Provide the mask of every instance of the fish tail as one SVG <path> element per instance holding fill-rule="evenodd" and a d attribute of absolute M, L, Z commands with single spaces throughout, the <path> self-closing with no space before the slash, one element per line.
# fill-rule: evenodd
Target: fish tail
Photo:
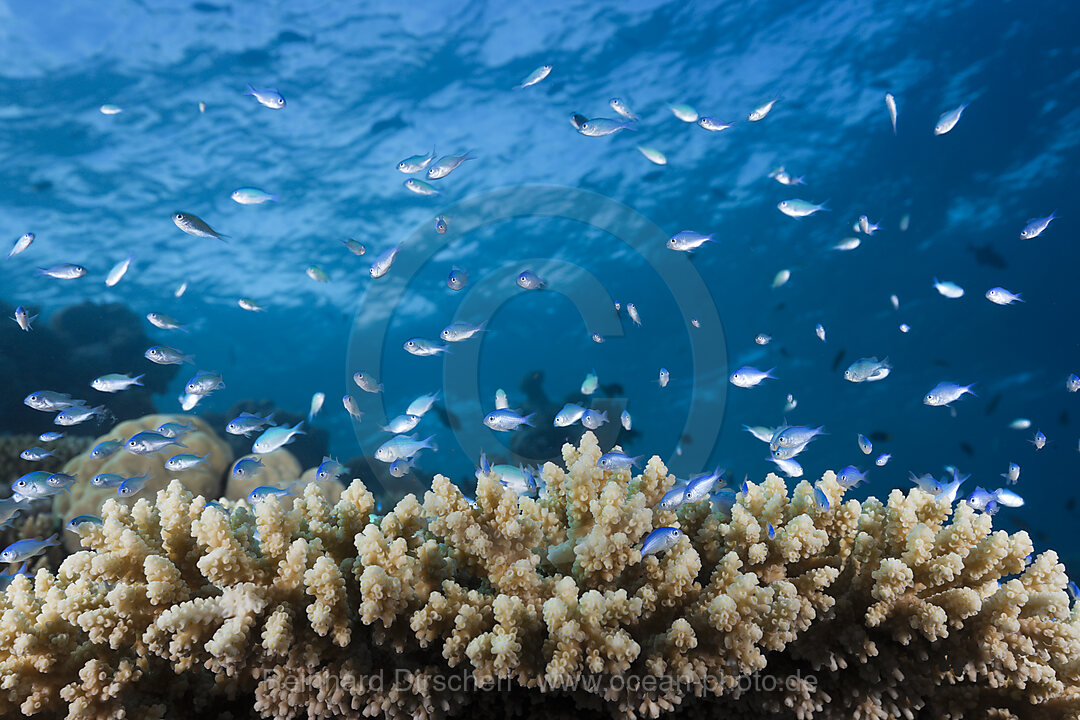
<path fill-rule="evenodd" d="M 245 86 L 247 87 L 247 91 L 244 92 L 244 95 L 256 96 L 256 92 L 254 88 L 249 83 Z"/>
<path fill-rule="evenodd" d="M 179 447 L 187 449 L 188 446 L 182 443 L 177 440 L 173 440 L 172 444 L 173 444 Z"/>
<path fill-rule="evenodd" d="M 536 413 L 531 413 L 522 419 L 522 423 L 531 427 L 535 427 L 532 422 L 532 420 Z"/>
<path fill-rule="evenodd" d="M 194 359 L 195 357 L 192 353 L 187 355 L 181 355 L 181 362 L 190 364 L 195 365 Z"/>
<path fill-rule="evenodd" d="M 48 538 L 44 542 L 45 546 L 55 546 L 60 544 L 59 535 L 55 533 Z"/>
<path fill-rule="evenodd" d="M 296 434 L 306 434 L 305 430 L 300 429 L 304 421 L 301 420 L 294 426 L 290 429 Z"/>
<path fill-rule="evenodd" d="M 433 452 L 438 450 L 437 445 L 432 441 L 435 436 L 434 433 L 427 438 L 423 441 L 423 445 L 432 450 Z"/>
<path fill-rule="evenodd" d="M 141 381 L 145 376 L 145 374 L 141 374 L 139 375 L 133 379 L 133 384 L 136 385 L 140 386 L 144 386 L 144 385 Z"/>

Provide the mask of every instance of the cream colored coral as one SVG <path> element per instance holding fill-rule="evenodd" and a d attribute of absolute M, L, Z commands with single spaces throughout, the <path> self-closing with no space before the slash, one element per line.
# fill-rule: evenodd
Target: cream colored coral
<path fill-rule="evenodd" d="M 578 447 L 565 446 L 566 470 L 549 463 L 542 472 L 546 486 L 537 500 L 519 497 L 490 477 L 479 478 L 475 505 L 448 478 L 437 476 L 422 501 L 409 494 L 383 517 L 371 517 L 375 500 L 357 480 L 333 503 L 318 484 L 307 485 L 291 507 L 273 500 L 255 506 L 213 507 L 178 484 L 135 503 L 106 502 L 103 527 L 83 530 L 85 550 L 67 558 L 57 573 L 17 579 L 0 601 L 0 714 L 66 715 L 73 720 L 152 713 L 172 718 L 177 696 L 195 704 L 236 697 L 264 718 L 330 717 L 445 718 L 536 712 L 548 717 L 576 706 L 619 718 L 656 717 L 677 710 L 709 716 L 828 718 L 951 717 L 1073 717 L 1080 713 L 1080 610 L 1067 597 L 1065 571 L 1051 551 L 1026 561 L 1033 548 L 1027 534 L 993 531 L 991 518 L 962 504 L 953 507 L 918 490 L 860 502 L 848 500 L 830 472 L 817 484 L 830 498 L 830 510 L 818 509 L 807 481 L 790 488 L 776 475 L 739 493 L 729 515 L 700 502 L 673 513 L 654 506 L 675 480 L 655 457 L 639 475 L 597 469 L 600 448 L 587 432 Z M 642 558 L 638 549 L 644 536 L 660 524 L 678 524 L 685 534 L 668 552 Z M 481 692 L 439 684 L 451 676 L 512 687 L 513 693 Z M 756 686 L 765 677 L 783 684 L 770 690 Z M 161 682 L 177 672 L 185 681 Z"/>

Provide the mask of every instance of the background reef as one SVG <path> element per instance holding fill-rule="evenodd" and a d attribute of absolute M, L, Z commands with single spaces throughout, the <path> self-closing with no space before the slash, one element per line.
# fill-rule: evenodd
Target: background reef
<path fill-rule="evenodd" d="M 830 471 L 817 483 L 831 502 L 822 510 L 805 480 L 790 490 L 778 476 L 745 486 L 728 512 L 701 501 L 670 511 L 656 505 L 676 480 L 655 456 L 640 474 L 601 471 L 595 437 L 587 432 L 579 446 L 564 445 L 562 464 L 547 463 L 538 498 L 518 497 L 489 474 L 479 478 L 475 502 L 440 475 L 421 499 L 409 494 L 384 514 L 376 514 L 374 498 L 358 479 L 342 492 L 312 481 L 289 509 L 274 500 L 251 507 L 241 499 L 212 506 L 174 479 L 154 497 L 103 503 L 103 525 L 81 525 L 81 546 L 54 571 L 15 578 L 0 601 L 0 712 L 53 718 L 171 718 L 211 712 L 220 717 L 300 718 L 607 717 L 863 718 L 912 717 L 986 718 L 1077 717 L 1080 713 L 1080 606 L 1070 604 L 1063 567 L 1052 550 L 1034 556 L 1028 534 L 993 530 L 991 516 L 914 489 L 864 501 L 849 499 Z M 668 552 L 642 557 L 637 548 L 642 536 L 661 525 L 678 525 L 684 535 Z M 472 687 L 439 683 L 452 675 L 471 679 Z"/>

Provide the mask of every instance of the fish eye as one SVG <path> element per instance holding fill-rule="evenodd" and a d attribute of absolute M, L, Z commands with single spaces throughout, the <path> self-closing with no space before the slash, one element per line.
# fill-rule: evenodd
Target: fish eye
<path fill-rule="evenodd" d="M 178 220 L 182 220 L 184 216 L 183 215 L 182 213 L 178 213 L 173 217 Z"/>

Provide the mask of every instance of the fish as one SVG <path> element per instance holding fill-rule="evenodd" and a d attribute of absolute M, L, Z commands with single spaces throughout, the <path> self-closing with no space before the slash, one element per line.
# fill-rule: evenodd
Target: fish
<path fill-rule="evenodd" d="M 651 147 L 641 145 L 637 145 L 636 148 L 646 159 L 656 165 L 663 166 L 668 163 L 667 157 L 660 151 Z"/>
<path fill-rule="evenodd" d="M 754 339 L 756 344 L 763 346 L 768 344 L 771 341 L 772 337 L 768 335 L 763 333 L 758 333 Z"/>
<path fill-rule="evenodd" d="M 944 499 L 950 504 L 954 503 L 959 487 L 970 477 L 966 475 L 961 476 L 956 468 L 950 468 L 952 476 L 951 480 L 943 483 L 939 483 L 939 490 L 935 494 L 935 499 L 940 500 Z"/>
<path fill-rule="evenodd" d="M 0 554 L 0 562 L 9 563 L 21 563 L 45 552 L 48 548 L 60 545 L 59 534 L 54 534 L 44 540 L 36 539 L 28 539 L 20 540 L 7 546 Z"/>
<path fill-rule="evenodd" d="M 347 394 L 343 396 L 343 405 L 349 414 L 358 421 L 360 421 L 364 414 L 359 408 L 357 401 L 352 395 Z"/>
<path fill-rule="evenodd" d="M 865 436 L 859 433 L 858 438 L 858 445 L 863 454 L 870 455 L 873 449 L 872 441 Z"/>
<path fill-rule="evenodd" d="M 328 482 L 337 480 L 340 476 L 346 472 L 347 468 L 337 461 L 328 456 L 324 456 L 316 471 L 315 480 L 322 482 Z"/>
<path fill-rule="evenodd" d="M 235 462 L 230 470 L 230 477 L 240 480 L 257 475 L 265 466 L 260 459 L 250 456 L 246 456 L 239 459 Z"/>
<path fill-rule="evenodd" d="M 576 130 L 580 130 L 583 124 L 588 121 L 587 117 L 579 113 L 573 112 L 570 117 L 570 121 Z"/>
<path fill-rule="evenodd" d="M 826 342 L 826 334 L 825 329 L 821 323 L 817 323 L 815 327 L 815 334 L 822 342 Z"/>
<path fill-rule="evenodd" d="M 866 481 L 867 472 L 861 472 L 856 466 L 850 465 L 842 469 L 836 476 L 837 481 L 840 486 L 846 489 L 853 488 Z"/>
<path fill-rule="evenodd" d="M 517 467 L 499 464 L 494 466 L 490 469 L 502 485 L 519 495 L 534 495 L 537 490 L 537 484 L 532 471 L 519 465 Z"/>
<path fill-rule="evenodd" d="M 775 529 L 771 522 L 766 521 L 766 531 L 768 536 L 770 540 L 775 539 Z"/>
<path fill-rule="evenodd" d="M 274 412 L 270 412 L 265 418 L 245 411 L 241 413 L 228 423 L 225 428 L 225 432 L 229 434 L 248 437 L 253 433 L 262 429 L 273 422 Z"/>
<path fill-rule="evenodd" d="M 495 408 L 496 410 L 509 408 L 509 403 L 507 393 L 502 388 L 496 389 L 495 398 Z"/>
<path fill-rule="evenodd" d="M 894 310 L 899 310 L 900 303 L 897 295 L 893 294 L 890 297 L 890 303 Z"/>
<path fill-rule="evenodd" d="M 686 491 L 684 487 L 677 487 L 671 489 L 663 496 L 658 504 L 659 509 L 664 510 L 673 510 L 682 505 L 686 495 Z"/>
<path fill-rule="evenodd" d="M 691 252 L 699 248 L 707 242 L 715 242 L 713 234 L 706 235 L 690 230 L 683 230 L 670 237 L 667 243 L 667 247 L 672 250 L 683 252 Z"/>
<path fill-rule="evenodd" d="M 20 452 L 19 457 L 24 460 L 35 462 L 42 460 L 48 457 L 55 457 L 52 452 L 38 447 L 31 447 Z"/>
<path fill-rule="evenodd" d="M 183 393 L 177 397 L 183 411 L 188 412 L 192 410 L 197 406 L 204 396 L 185 393 Z"/>
<path fill-rule="evenodd" d="M 403 345 L 404 349 L 412 355 L 421 356 L 433 356 L 442 353 L 448 352 L 448 347 L 437 344 L 433 341 L 418 337 L 407 340 Z"/>
<path fill-rule="evenodd" d="M 174 348 L 171 348 L 166 345 L 155 345 L 143 354 L 151 363 L 156 363 L 159 365 L 180 365 L 186 363 L 194 365 L 195 355 L 187 355 Z"/>
<path fill-rule="evenodd" d="M 27 310 L 21 306 L 17 306 L 14 312 L 13 319 L 23 331 L 29 332 L 32 328 L 32 322 L 39 316 L 37 315 L 30 316 Z"/>
<path fill-rule="evenodd" d="M 684 122 L 689 123 L 694 123 L 699 119 L 699 115 L 696 109 L 688 104 L 682 103 L 680 104 L 669 105 L 669 109 L 675 117 Z"/>
<path fill-rule="evenodd" d="M 1050 215 L 1042 218 L 1033 218 L 1028 220 L 1027 223 L 1020 233 L 1020 237 L 1024 239 L 1033 239 L 1043 233 L 1052 221 L 1060 218 L 1052 212 Z"/>
<path fill-rule="evenodd" d="M 89 480 L 91 486 L 98 488 L 114 488 L 119 486 L 125 478 L 121 475 L 113 473 L 98 473 Z"/>
<path fill-rule="evenodd" d="M 957 124 L 963 112 L 968 105 L 963 104 L 951 110 L 942 113 L 934 127 L 933 133 L 937 136 L 943 135 L 951 131 Z"/>
<path fill-rule="evenodd" d="M 669 371 L 665 368 L 661 368 L 659 372 L 658 381 L 660 388 L 665 388 L 668 384 L 670 380 L 670 375 Z"/>
<path fill-rule="evenodd" d="M 1020 430 L 1029 429 L 1031 426 L 1031 420 L 1026 418 L 1017 418 L 1009 423 L 1009 428 L 1016 430 Z"/>
<path fill-rule="evenodd" d="M 627 410 L 624 410 L 620 416 L 620 421 L 622 426 L 626 431 L 630 431 L 632 428 L 632 420 L 631 416 Z"/>
<path fill-rule="evenodd" d="M 79 265 L 67 263 L 63 263 L 47 268 L 38 268 L 37 274 L 54 278 L 68 280 L 81 278 L 85 276 L 87 272 L 85 268 Z"/>
<path fill-rule="evenodd" d="M 771 457 L 767 459 L 775 464 L 788 477 L 797 478 L 802 476 L 804 471 L 802 467 L 796 460 Z"/>
<path fill-rule="evenodd" d="M 382 252 L 375 260 L 369 270 L 369 275 L 373 278 L 379 278 L 384 276 L 390 269 L 400 249 L 400 245 L 397 245 Z"/>
<path fill-rule="evenodd" d="M 460 342 L 471 338 L 477 334 L 483 332 L 487 322 L 482 322 L 476 325 L 464 322 L 455 322 L 443 329 L 439 337 L 448 342 Z"/>
<path fill-rule="evenodd" d="M 754 109 L 748 116 L 748 121 L 753 122 L 757 122 L 763 120 L 771 111 L 780 98 L 775 98 Z"/>
<path fill-rule="evenodd" d="M 641 319 L 635 304 L 631 302 L 626 303 L 626 308 L 628 315 L 635 325 L 640 327 L 642 323 Z"/>
<path fill-rule="evenodd" d="M 943 406 L 947 407 L 965 394 L 976 394 L 970 390 L 973 384 L 962 386 L 949 382 L 942 382 L 937 385 L 928 393 L 923 397 L 923 403 L 929 406 Z"/>
<path fill-rule="evenodd" d="M 208 460 L 210 453 L 200 456 L 192 454 L 180 454 L 172 456 L 164 463 L 164 467 L 169 470 L 180 472 L 191 469 L 201 464 L 209 466 Z"/>
<path fill-rule="evenodd" d="M 1020 293 L 1013 293 L 1001 287 L 993 287 L 985 293 L 986 298 L 992 302 L 999 305 L 1008 305 L 1014 302 L 1024 302 Z"/>
<path fill-rule="evenodd" d="M 434 146 L 430 154 L 422 154 L 409 157 L 401 161 L 397 165 L 397 169 L 401 172 L 407 174 L 413 174 L 426 169 L 436 156 L 436 154 Z"/>
<path fill-rule="evenodd" d="M 446 219 L 442 216 L 437 216 L 434 221 L 434 228 L 438 234 L 446 234 L 448 227 Z"/>
<path fill-rule="evenodd" d="M 820 487 L 815 487 L 813 493 L 815 504 L 819 511 L 826 511 L 830 509 L 830 502 L 828 497 Z"/>
<path fill-rule="evenodd" d="M 1006 488 L 998 488 L 993 491 L 994 498 L 998 504 L 1006 507 L 1013 508 L 1024 506 L 1023 498 L 1011 490 Z"/>
<path fill-rule="evenodd" d="M 126 498 L 131 497 L 141 491 L 151 476 L 145 474 L 139 476 L 129 477 L 122 482 L 117 489 L 116 493 L 118 498 Z"/>
<path fill-rule="evenodd" d="M 264 312 L 266 309 L 250 298 L 240 298 L 237 302 L 238 306 L 246 311 L 257 312 Z"/>
<path fill-rule="evenodd" d="M 858 220 L 857 226 L 859 231 L 869 236 L 871 236 L 880 229 L 880 225 L 870 222 L 867 215 L 861 215 Z"/>
<path fill-rule="evenodd" d="M 258 188 L 250 187 L 244 187 L 236 190 L 231 193 L 230 197 L 234 202 L 244 205 L 256 205 L 268 202 L 278 202 L 278 196 L 267 192 Z"/>
<path fill-rule="evenodd" d="M 267 502 L 274 498 L 281 498 L 292 495 L 296 482 L 283 489 L 276 488 L 272 486 L 261 486 L 254 489 L 248 494 L 247 499 L 250 505 L 254 506 L 263 503 Z"/>
<path fill-rule="evenodd" d="M 375 458 L 385 463 L 390 463 L 397 459 L 410 459 L 423 449 L 438 450 L 432 441 L 434 434 L 421 441 L 416 440 L 416 434 L 407 436 L 398 435 L 383 443 L 374 453 Z"/>
<path fill-rule="evenodd" d="M 510 431 L 518 428 L 523 425 L 533 427 L 532 420 L 535 413 L 524 416 L 522 416 L 510 409 L 494 410 L 485 416 L 483 420 L 484 425 L 496 431 Z"/>
<path fill-rule="evenodd" d="M 312 396 L 309 409 L 308 419 L 309 423 L 318 415 L 325 401 L 325 393 L 321 392 L 315 392 Z"/>
<path fill-rule="evenodd" d="M 788 282 L 792 272 L 788 269 L 782 269 L 776 273 L 772 282 L 772 286 L 774 289 L 782 286 Z"/>
<path fill-rule="evenodd" d="M 24 404 L 36 410 L 47 412 L 54 412 L 62 410 L 78 405 L 84 405 L 85 401 L 72 398 L 70 395 L 47 390 L 43 390 L 34 392 L 24 398 Z"/>
<path fill-rule="evenodd" d="M 1080 388 L 1080 377 L 1074 373 L 1070 374 L 1066 380 L 1066 388 L 1068 392 L 1077 392 Z"/>
<path fill-rule="evenodd" d="M 433 196 L 441 194 L 438 190 L 425 181 L 410 178 L 403 183 L 404 187 L 414 193 L 423 196 Z"/>
<path fill-rule="evenodd" d="M 591 137 L 600 137 L 610 135 L 623 130 L 636 130 L 636 123 L 628 121 L 621 121 L 605 118 L 593 118 L 583 122 L 578 130 L 579 134 Z"/>
<path fill-rule="evenodd" d="M 252 452 L 259 454 L 264 454 L 272 452 L 292 442 L 296 436 L 305 433 L 301 428 L 303 420 L 292 427 L 282 426 L 277 426 L 266 429 L 253 444 Z"/>
<path fill-rule="evenodd" d="M 598 375 L 594 369 L 591 373 L 587 374 L 580 388 L 580 392 L 584 395 L 590 395 L 594 393 L 598 387 Z"/>
<path fill-rule="evenodd" d="M 859 247 L 862 241 L 857 237 L 849 237 L 843 239 L 832 246 L 832 249 L 840 251 L 848 251 L 853 250 Z"/>
<path fill-rule="evenodd" d="M 732 373 L 729 378 L 731 384 L 741 388 L 749 388 L 757 386 L 767 378 L 774 379 L 772 372 L 776 368 L 771 368 L 765 371 L 760 370 L 751 366 L 743 366 Z"/>
<path fill-rule="evenodd" d="M 476 159 L 471 155 L 471 151 L 459 156 L 445 156 L 441 158 L 434 164 L 427 168 L 426 175 L 429 180 L 436 180 L 445 177 L 467 160 Z"/>
<path fill-rule="evenodd" d="M 892 368 L 887 357 L 880 361 L 875 357 L 860 359 L 852 363 L 844 372 L 844 378 L 853 383 L 874 382 L 887 378 Z"/>
<path fill-rule="evenodd" d="M 225 384 L 220 374 L 204 371 L 198 371 L 195 375 L 191 377 L 185 386 L 185 393 L 192 395 L 206 395 L 216 390 L 224 388 Z"/>
<path fill-rule="evenodd" d="M 325 283 L 330 281 L 330 279 L 326 272 L 316 265 L 312 265 L 306 268 L 305 272 L 309 278 L 317 282 Z"/>
<path fill-rule="evenodd" d="M 432 407 L 438 398 L 439 394 L 438 392 L 423 395 L 412 401 L 406 409 L 405 414 L 412 415 L 419 417 L 423 417 Z"/>
<path fill-rule="evenodd" d="M 718 466 L 712 473 L 703 473 L 689 480 L 685 489 L 685 495 L 683 500 L 683 504 L 687 504 L 700 502 L 709 498 L 713 491 L 717 481 L 721 479 L 723 472 Z"/>
<path fill-rule="evenodd" d="M 529 290 L 543 288 L 547 284 L 536 274 L 528 269 L 518 274 L 516 281 L 517 285 L 524 289 Z"/>
<path fill-rule="evenodd" d="M 370 374 L 359 371 L 353 374 L 352 379 L 357 386 L 364 391 L 370 393 L 378 393 L 383 391 L 383 385 L 379 381 Z"/>
<path fill-rule="evenodd" d="M 616 471 L 629 468 L 638 464 L 642 456 L 638 456 L 632 457 L 620 451 L 611 451 L 601 456 L 597 463 L 597 467 L 610 471 Z"/>
<path fill-rule="evenodd" d="M 64 437 L 64 433 L 58 432 L 54 432 L 50 431 L 39 434 L 39 441 L 44 442 L 52 442 L 61 438 Z"/>
<path fill-rule="evenodd" d="M 60 411 L 53 419 L 54 424 L 62 426 L 71 426 L 79 424 L 94 418 L 97 418 L 99 422 L 111 417 L 111 413 L 102 405 L 93 408 L 82 405 L 76 405 Z"/>
<path fill-rule="evenodd" d="M 90 458 L 95 460 L 104 459 L 114 454 L 120 450 L 123 444 L 121 440 L 106 440 L 95 445 L 90 452 Z"/>
<path fill-rule="evenodd" d="M 212 228 L 204 221 L 193 214 L 177 211 L 171 216 L 174 223 L 179 229 L 188 234 L 197 237 L 218 239 L 223 241 L 230 236 L 219 233 Z"/>
<path fill-rule="evenodd" d="M 824 426 L 820 426 L 813 428 L 806 426 L 789 426 L 778 429 L 770 441 L 770 449 L 774 450 L 779 447 L 788 448 L 799 446 L 804 446 L 818 436 L 824 434 Z"/>
<path fill-rule="evenodd" d="M 716 132 L 723 131 L 734 126 L 734 123 L 723 122 L 711 117 L 701 116 L 696 121 L 698 126 L 707 131 Z"/>
<path fill-rule="evenodd" d="M 879 467 L 884 467 L 888 463 L 891 458 L 891 454 L 886 453 L 878 456 L 875 461 L 875 465 Z"/>
<path fill-rule="evenodd" d="M 39 499 L 56 495 L 67 491 L 67 488 L 58 487 L 48 484 L 47 480 L 52 474 L 44 471 L 33 471 L 22 476 L 15 480 L 11 485 L 14 500 L 19 503 L 26 499 Z"/>
<path fill-rule="evenodd" d="M 468 280 L 468 273 L 463 269 L 456 267 L 452 267 L 447 279 L 447 284 L 449 288 L 455 291 L 459 291 L 464 288 Z"/>
<path fill-rule="evenodd" d="M 106 286 L 111 287 L 116 286 L 127 273 L 134 258 L 133 254 L 129 254 L 125 259 L 119 262 L 110 269 L 105 281 Z"/>
<path fill-rule="evenodd" d="M 621 116 L 631 121 L 637 120 L 638 118 L 630 109 L 623 100 L 617 97 L 610 99 L 609 103 L 610 107 L 614 110 Z"/>
<path fill-rule="evenodd" d="M 73 532 L 78 533 L 81 525 L 87 524 L 95 526 L 99 526 L 103 525 L 103 521 L 100 517 L 87 514 L 74 517 L 65 524 L 65 529 Z"/>
<path fill-rule="evenodd" d="M 146 315 L 148 321 L 157 328 L 167 330 L 180 330 L 187 333 L 186 328 L 177 321 L 169 316 L 162 313 L 151 312 Z"/>
<path fill-rule="evenodd" d="M 1045 434 L 1040 430 L 1038 430 L 1030 441 L 1034 446 L 1036 450 L 1040 450 L 1044 448 L 1047 442 L 1047 438 Z"/>
<path fill-rule="evenodd" d="M 257 89 L 249 85 L 243 95 L 255 97 L 259 104 L 271 109 L 283 109 L 286 105 L 286 99 L 275 89 Z"/>
<path fill-rule="evenodd" d="M 400 434 L 408 432 L 415 428 L 420 421 L 420 417 L 415 415 L 405 414 L 401 414 L 389 421 L 386 426 L 382 426 L 381 430 L 395 434 Z"/>
<path fill-rule="evenodd" d="M 804 176 L 794 176 L 787 172 L 785 166 L 780 166 L 769 173 L 769 178 L 776 180 L 780 184 L 789 186 L 806 184 Z"/>
<path fill-rule="evenodd" d="M 590 430 L 596 430 L 604 424 L 608 422 L 606 411 L 601 412 L 593 409 L 588 409 L 581 415 L 581 422 L 583 426 Z"/>
<path fill-rule="evenodd" d="M 765 426 L 750 426 L 743 424 L 743 429 L 751 434 L 756 439 L 763 442 L 770 443 L 773 437 L 776 433 L 776 429 Z"/>
<path fill-rule="evenodd" d="M 149 431 L 142 431 L 137 433 L 124 443 L 124 449 L 133 454 L 145 455 L 159 452 L 169 445 L 173 445 L 186 449 L 185 445 L 178 440 L 157 432 Z"/>
<path fill-rule="evenodd" d="M 407 474 L 412 469 L 413 465 L 410 461 L 402 458 L 399 458 L 390 463 L 389 472 L 393 477 L 402 477 Z"/>
<path fill-rule="evenodd" d="M 963 288 L 950 281 L 939 281 L 935 276 L 933 282 L 933 287 L 943 296 L 950 299 L 956 299 L 961 297 L 965 294 Z"/>
<path fill-rule="evenodd" d="M 101 392 L 115 393 L 135 386 L 143 387 L 142 379 L 146 376 L 143 374 L 133 377 L 127 375 L 115 373 L 111 373 L 96 378 L 89 384 L 92 388 Z"/>
<path fill-rule="evenodd" d="M 900 331 L 904 333 L 908 333 L 910 331 L 910 327 L 911 326 L 906 323 L 901 323 L 899 326 Z"/>
<path fill-rule="evenodd" d="M 174 298 L 181 298 L 185 293 L 188 287 L 188 282 L 184 281 L 178 286 L 174 292 Z"/>
<path fill-rule="evenodd" d="M 534 85 L 542 81 L 553 71 L 553 65 L 542 65 L 534 70 L 520 83 L 513 88 L 516 89 L 523 89 Z"/>
<path fill-rule="evenodd" d="M 580 420 L 586 411 L 585 407 L 572 403 L 566 403 L 560 411 L 556 415 L 553 421 L 553 427 L 567 427 Z"/>
<path fill-rule="evenodd" d="M 7 255 L 8 259 L 12 257 L 26 251 L 34 241 L 36 237 L 35 233 L 29 232 L 19 237 L 14 243 L 12 248 Z"/>
<path fill-rule="evenodd" d="M 346 238 L 339 241 L 353 254 L 359 256 L 366 254 L 367 250 L 366 246 L 362 243 L 352 238 Z"/>
<path fill-rule="evenodd" d="M 829 211 L 825 203 L 817 204 L 801 199 L 795 198 L 788 200 L 784 200 L 777 204 L 777 208 L 784 214 L 794 218 L 800 218 L 809 216 L 821 211 Z"/>
<path fill-rule="evenodd" d="M 1003 477 L 1008 484 L 1015 484 L 1019 478 L 1021 469 L 1019 465 L 1015 463 L 1010 463 L 1008 471 L 1000 475 Z"/>
<path fill-rule="evenodd" d="M 898 111 L 896 101 L 894 97 L 891 93 L 885 93 L 885 101 L 894 135 L 897 135 L 897 123 Z"/>
<path fill-rule="evenodd" d="M 644 540 L 640 553 L 643 558 L 650 555 L 666 552 L 676 545 L 683 535 L 680 529 L 673 527 L 661 527 L 655 529 L 648 534 Z"/>

